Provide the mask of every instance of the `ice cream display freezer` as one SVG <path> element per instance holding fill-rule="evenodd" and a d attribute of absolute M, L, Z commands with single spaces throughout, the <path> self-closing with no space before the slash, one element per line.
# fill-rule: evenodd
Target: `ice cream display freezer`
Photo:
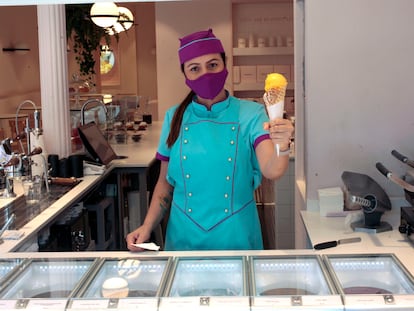
<path fill-rule="evenodd" d="M 210 310 L 221 310 L 225 307 L 226 310 L 250 310 L 249 297 L 247 279 L 247 261 L 246 257 L 215 257 L 175 258 L 174 264 L 171 271 L 164 293 L 160 300 L 160 305 L 159 310 L 165 311 L 170 310 L 204 310 L 207 308 Z"/>
<path fill-rule="evenodd" d="M 414 302 L 414 282 L 413 278 L 399 260 L 392 254 L 379 254 L 375 255 L 325 255 L 325 259 L 328 269 L 337 288 L 344 300 L 345 310 L 363 310 L 368 307 L 373 310 L 413 310 Z"/>
<path fill-rule="evenodd" d="M 245 255 L 161 256 L 124 253 L 128 255 L 116 257 L 101 256 L 94 252 L 92 257 L 4 259 L 0 262 L 1 279 L 0 310 L 14 310 L 18 309 L 33 310 L 128 310 L 132 309 L 161 311 L 178 310 L 311 310 L 411 310 L 414 303 L 414 283 L 412 275 L 393 254 L 348 255 L 311 254 L 303 255 Z"/>
<path fill-rule="evenodd" d="M 122 258 L 114 259 L 108 258 L 102 260 L 89 279 L 79 291 L 74 299 L 70 300 L 67 310 L 90 310 L 91 306 L 95 309 L 117 309 L 122 310 L 126 309 L 157 310 L 158 306 L 158 299 L 161 295 L 170 263 L 172 259 L 166 258 Z"/>
<path fill-rule="evenodd" d="M 279 310 L 295 308 L 310 310 L 343 310 L 343 306 L 341 298 L 337 292 L 325 270 L 321 258 L 316 255 L 312 255 L 306 256 L 303 255 L 299 256 L 258 256 L 250 258 L 251 296 L 251 310 L 272 310 L 276 308 Z"/>

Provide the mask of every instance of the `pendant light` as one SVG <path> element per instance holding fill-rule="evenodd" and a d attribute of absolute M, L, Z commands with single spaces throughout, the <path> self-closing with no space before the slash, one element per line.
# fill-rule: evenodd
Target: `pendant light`
<path fill-rule="evenodd" d="M 117 5 L 113 2 L 98 2 L 93 4 L 90 11 L 90 16 L 93 22 L 97 25 L 104 28 L 110 27 L 114 25 L 118 21 L 119 15 L 119 9 Z"/>
<path fill-rule="evenodd" d="M 112 26 L 108 28 L 108 34 L 113 35 L 117 33 L 119 33 L 123 31 L 126 31 L 132 27 L 134 23 L 134 17 L 132 13 L 128 8 L 124 7 L 119 7 L 119 17 L 116 23 Z"/>

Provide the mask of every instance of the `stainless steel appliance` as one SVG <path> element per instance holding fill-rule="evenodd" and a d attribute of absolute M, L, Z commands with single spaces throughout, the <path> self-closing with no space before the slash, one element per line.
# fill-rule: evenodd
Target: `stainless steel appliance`
<path fill-rule="evenodd" d="M 341 298 L 330 279 L 321 259 L 317 256 L 309 256 L 301 255 L 299 256 L 260 256 L 252 257 L 249 261 L 251 279 L 250 284 L 251 287 L 250 292 L 252 297 L 251 304 L 251 310 L 273 310 L 276 308 L 279 310 L 291 309 L 310 310 L 343 310 L 343 306 Z"/>
<path fill-rule="evenodd" d="M 225 256 L 217 257 L 207 257 L 198 258 L 190 257 L 181 257 L 175 258 L 171 273 L 164 292 L 160 300 L 159 311 L 171 310 L 224 310 L 250 310 L 249 297 L 247 279 L 247 261 L 246 257 L 229 257 Z"/>
<path fill-rule="evenodd" d="M 401 222 L 399 228 L 400 233 L 404 234 L 411 240 L 412 236 L 411 236 L 414 231 L 414 161 L 410 159 L 396 150 L 392 150 L 391 154 L 396 158 L 407 165 L 409 168 L 406 174 L 401 178 L 395 175 L 380 162 L 376 163 L 377 168 L 385 177 L 401 187 L 405 193 L 405 197 L 407 201 L 410 205 L 401 207 Z"/>
<path fill-rule="evenodd" d="M 345 310 L 363 310 L 368 308 L 371 310 L 412 310 L 414 298 L 414 282 L 413 278 L 398 259 L 393 254 L 375 254 L 371 255 L 323 255 L 333 281 L 344 299 Z"/>
<path fill-rule="evenodd" d="M 345 202 L 345 209 L 349 210 L 362 209 L 364 217 L 363 221 L 358 221 L 350 224 L 354 231 L 372 233 L 378 233 L 392 230 L 392 226 L 388 223 L 380 220 L 385 211 L 392 210 L 391 201 L 386 193 L 374 179 L 367 175 L 354 172 L 344 171 L 341 177 L 344 184 Z"/>

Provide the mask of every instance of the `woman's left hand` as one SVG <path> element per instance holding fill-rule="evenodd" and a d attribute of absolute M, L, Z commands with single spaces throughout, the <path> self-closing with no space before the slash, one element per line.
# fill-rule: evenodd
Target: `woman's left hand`
<path fill-rule="evenodd" d="M 285 150 L 289 149 L 290 142 L 294 132 L 294 126 L 290 120 L 281 118 L 278 118 L 264 123 L 264 129 L 268 130 L 270 137 L 275 145 L 279 145 L 280 150 Z"/>

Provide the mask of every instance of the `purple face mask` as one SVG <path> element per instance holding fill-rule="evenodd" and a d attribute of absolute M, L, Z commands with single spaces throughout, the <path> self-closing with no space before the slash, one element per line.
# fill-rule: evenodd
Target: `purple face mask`
<path fill-rule="evenodd" d="M 214 99 L 220 92 L 223 88 L 228 74 L 226 67 L 221 72 L 215 73 L 207 73 L 195 80 L 190 80 L 186 79 L 186 84 L 200 97 L 206 99 Z"/>

